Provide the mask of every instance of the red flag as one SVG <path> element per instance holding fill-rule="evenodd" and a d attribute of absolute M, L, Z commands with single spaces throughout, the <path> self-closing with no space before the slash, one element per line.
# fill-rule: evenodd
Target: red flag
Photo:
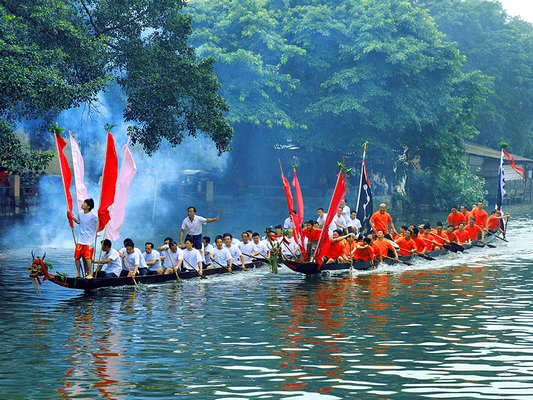
<path fill-rule="evenodd" d="M 293 213 L 293 199 L 291 189 L 287 180 L 283 174 L 282 175 L 283 184 L 286 196 L 289 213 L 292 215 Z"/>
<path fill-rule="evenodd" d="M 325 223 L 321 233 L 315 253 L 314 258 L 320 267 L 322 263 L 322 258 L 327 251 L 329 247 L 329 243 L 328 228 L 332 221 L 339 207 L 341 202 L 345 195 L 346 191 L 345 182 L 346 178 L 343 175 L 340 170 L 334 192 L 332 196 Z"/>
<path fill-rule="evenodd" d="M 298 214 L 292 214 L 293 222 L 295 226 L 295 233 L 296 241 L 300 249 L 301 254 L 305 259 L 306 255 L 302 232 L 302 223 L 304 219 L 304 209 L 302 193 L 296 173 L 296 168 L 294 168 L 294 176 L 292 184 L 295 188 L 296 201 Z"/>
<path fill-rule="evenodd" d="M 517 167 L 516 167 L 514 158 L 502 148 L 502 150 L 508 158 L 508 162 L 515 172 L 523 178 L 525 178 L 525 170 L 521 168 Z"/>
<path fill-rule="evenodd" d="M 98 211 L 98 218 L 99 222 L 98 227 L 98 231 L 103 230 L 110 219 L 110 214 L 108 208 L 113 204 L 115 196 L 115 191 L 118 172 L 118 159 L 115 148 L 114 139 L 110 132 L 108 132 L 107 140 L 106 153 L 102 178 L 102 182 L 100 200 L 100 205 Z"/>
<path fill-rule="evenodd" d="M 58 153 L 61 172 L 64 192 L 65 197 L 67 205 L 67 215 L 71 228 L 75 227 L 74 226 L 72 218 L 72 208 L 73 210 L 72 196 L 70 192 L 71 181 L 72 177 L 71 171 L 66 158 L 63 151 L 67 143 L 59 134 L 55 134 L 56 140 L 56 144 Z"/>

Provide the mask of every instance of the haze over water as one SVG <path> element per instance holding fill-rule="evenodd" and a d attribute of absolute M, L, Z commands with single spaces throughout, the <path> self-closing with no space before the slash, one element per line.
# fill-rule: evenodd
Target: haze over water
<path fill-rule="evenodd" d="M 375 271 L 305 278 L 282 267 L 276 276 L 266 267 L 249 273 L 161 285 L 107 289 L 87 294 L 44 282 L 41 297 L 35 295 L 23 260 L 29 256 L 30 246 L 0 248 L 0 317 L 2 321 L 0 364 L 0 398 L 5 399 L 91 399 L 95 398 L 128 399 L 170 398 L 197 399 L 399 399 L 434 398 L 533 399 L 533 268 L 531 214 L 524 211 L 510 222 L 509 243 L 495 242 L 496 249 L 478 249 L 430 263 L 421 259 L 412 266 L 386 266 Z M 73 275 L 71 248 L 48 249 L 48 257 L 56 269 Z"/>

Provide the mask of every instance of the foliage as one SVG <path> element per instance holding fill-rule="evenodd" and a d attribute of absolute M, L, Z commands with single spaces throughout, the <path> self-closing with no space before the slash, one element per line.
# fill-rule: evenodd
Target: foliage
<path fill-rule="evenodd" d="M 0 165 L 6 168 L 11 173 L 20 175 L 27 170 L 37 173 L 44 169 L 49 164 L 53 157 L 53 153 L 48 151 L 35 151 L 29 152 L 27 148 L 20 141 L 8 123 L 4 121 L 0 121 Z"/>
<path fill-rule="evenodd" d="M 223 93 L 232 108 L 229 117 L 237 130 L 233 146 L 248 157 L 250 147 L 263 149 L 265 153 L 276 144 L 290 143 L 308 151 L 299 158 L 314 166 L 318 163 L 317 152 L 325 166 L 327 153 L 359 153 L 360 142 L 368 142 L 370 150 L 368 164 L 380 165 L 389 177 L 399 156 L 408 159 L 420 157 L 422 170 L 443 172 L 442 166 L 459 163 L 462 159 L 463 139 L 477 134 L 473 124 L 474 111 L 489 93 L 487 77 L 474 69 L 466 74 L 461 70 L 464 59 L 452 42 L 447 42 L 427 12 L 409 3 L 395 0 L 341 1 L 324 0 L 282 1 L 250 0 L 243 2 L 224 0 L 217 2 L 194 0 L 189 4 L 194 26 L 193 42 L 199 44 L 198 54 L 217 56 L 216 71 L 223 84 Z"/>
<path fill-rule="evenodd" d="M 87 102 L 97 102 L 97 94 L 114 81 L 121 86 L 125 94 L 124 118 L 133 126 L 132 141 L 141 143 L 148 154 L 158 148 L 162 139 L 166 139 L 173 145 L 179 144 L 187 134 L 195 136 L 201 132 L 212 139 L 220 152 L 227 150 L 232 136 L 232 129 L 222 114 L 228 110 L 226 102 L 218 93 L 219 83 L 213 72 L 213 59 L 197 60 L 193 48 L 187 43 L 190 32 L 190 17 L 181 12 L 184 5 L 183 0 L 82 0 L 78 2 L 67 2 L 59 0 L 5 0 L 0 3 L 0 112 L 9 121 L 35 118 L 51 112 L 56 113 Z"/>
<path fill-rule="evenodd" d="M 484 74 L 490 77 L 490 85 L 492 92 L 487 98 L 486 103 L 475 111 L 474 126 L 480 133 L 474 141 L 493 148 L 503 139 L 524 156 L 533 156 L 533 137 L 531 133 L 533 126 L 533 25 L 518 18 L 511 18 L 506 13 L 499 2 L 479 0 L 418 0 L 417 3 L 428 8 L 439 28 L 446 34 L 447 40 L 456 42 L 459 49 L 467 57 L 464 66 L 466 71 L 480 70 Z"/>

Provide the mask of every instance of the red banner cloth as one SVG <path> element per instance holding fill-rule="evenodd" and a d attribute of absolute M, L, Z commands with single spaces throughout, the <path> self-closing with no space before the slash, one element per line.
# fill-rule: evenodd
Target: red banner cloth
<path fill-rule="evenodd" d="M 300 249 L 300 251 L 303 257 L 306 258 L 306 250 L 304 244 L 304 239 L 302 233 L 302 223 L 304 219 L 304 209 L 303 198 L 301 190 L 298 179 L 296 174 L 296 170 L 294 167 L 294 175 L 292 183 L 295 189 L 296 201 L 298 214 L 291 214 L 295 228 L 294 230 L 296 241 Z"/>
<path fill-rule="evenodd" d="M 515 172 L 523 178 L 525 178 L 525 170 L 516 166 L 515 163 L 515 161 L 513 157 L 503 149 L 502 150 L 508 158 L 508 162 Z"/>
<path fill-rule="evenodd" d="M 64 193 L 67 205 L 67 215 L 69 224 L 73 229 L 74 225 L 72 218 L 73 200 L 70 191 L 71 182 L 72 178 L 72 174 L 66 158 L 63 151 L 67 144 L 67 142 L 59 135 L 55 133 L 56 142 L 62 178 Z"/>
<path fill-rule="evenodd" d="M 110 214 L 108 208 L 113 204 L 115 197 L 115 192 L 118 173 L 118 159 L 112 134 L 108 131 L 106 151 L 102 181 L 100 200 L 100 205 L 98 211 L 98 231 L 103 230 L 110 219 Z"/>
<path fill-rule="evenodd" d="M 321 233 L 315 253 L 314 257 L 319 266 L 319 270 L 322 263 L 322 258 L 326 253 L 329 247 L 330 241 L 328 240 L 329 238 L 328 228 L 337 212 L 341 202 L 345 195 L 346 191 L 345 183 L 346 177 L 343 177 L 342 171 L 339 171 L 338 177 L 333 195 L 332 196 L 325 223 Z"/>

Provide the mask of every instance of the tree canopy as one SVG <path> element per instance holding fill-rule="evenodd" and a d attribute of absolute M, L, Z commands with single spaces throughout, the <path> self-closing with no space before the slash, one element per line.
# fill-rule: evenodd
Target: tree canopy
<path fill-rule="evenodd" d="M 181 143 L 185 136 L 203 134 L 212 139 L 220 153 L 227 150 L 232 137 L 232 129 L 224 116 L 229 106 L 218 93 L 220 85 L 213 71 L 213 58 L 196 59 L 194 48 L 187 43 L 191 30 L 191 17 L 181 12 L 185 4 L 180 0 L 82 0 L 78 2 L 67 2 L 59 0 L 1 0 L 0 6 L 0 113 L 5 120 L 12 124 L 22 120 L 57 114 L 62 111 L 84 103 L 94 104 L 99 92 L 117 83 L 123 90 L 124 119 L 132 125 L 132 140 L 141 144 L 149 154 L 157 149 L 162 139 L 167 139 L 173 146 Z"/>
<path fill-rule="evenodd" d="M 235 146 L 249 142 L 251 130 L 264 139 L 264 145 L 289 142 L 307 149 L 310 161 L 316 162 L 316 152 L 329 151 L 354 152 L 366 140 L 375 151 L 374 159 L 391 174 L 401 154 L 407 160 L 419 157 L 423 169 L 430 171 L 427 184 L 433 182 L 446 171 L 453 171 L 461 176 L 470 175 L 461 165 L 463 138 L 474 136 L 473 113 L 487 94 L 486 79 L 479 71 L 462 72 L 463 57 L 453 43 L 447 42 L 427 12 L 407 2 L 393 0 L 343 1 L 317 0 L 289 1 L 262 0 L 206 2 L 195 0 L 190 3 L 190 12 L 193 16 L 193 43 L 197 44 L 200 55 L 215 55 L 219 61 L 215 69 L 223 85 L 222 93 L 227 98 L 231 108 L 230 117 L 236 130 Z M 409 169 L 404 164 L 402 174 Z"/>

